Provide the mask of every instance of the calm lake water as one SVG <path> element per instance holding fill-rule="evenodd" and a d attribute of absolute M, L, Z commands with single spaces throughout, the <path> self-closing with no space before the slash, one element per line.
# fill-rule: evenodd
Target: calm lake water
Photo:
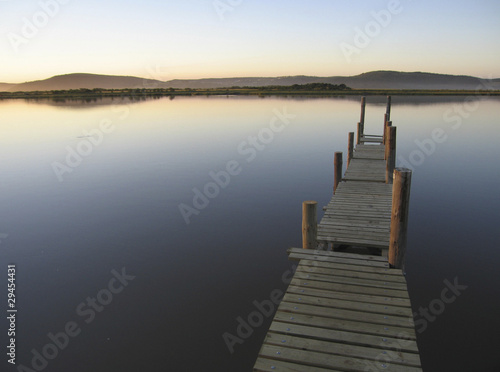
<path fill-rule="evenodd" d="M 268 319 L 230 353 L 222 335 L 237 335 L 238 317 L 247 318 L 255 309 L 253 302 L 269 299 L 272 290 L 287 288 L 281 277 L 293 266 L 287 259 L 286 248 L 301 245 L 301 202 L 314 199 L 326 206 L 333 188 L 333 151 L 346 151 L 348 131 L 354 131 L 359 120 L 359 97 L 303 99 L 236 97 L 179 97 L 135 102 L 128 100 L 54 103 L 47 101 L 0 101 L 0 263 L 0 294 L 5 312 L 7 304 L 7 264 L 16 264 L 17 307 L 16 362 L 32 369 L 34 365 L 47 371 L 97 372 L 122 371 L 250 371 L 272 317 Z M 499 371 L 500 289 L 499 212 L 500 98 L 393 97 L 392 120 L 398 131 L 398 164 L 414 168 L 406 271 L 414 311 L 431 306 L 430 315 L 416 315 L 418 339 L 424 371 Z M 381 134 L 385 97 L 368 97 L 366 133 Z M 447 282 L 460 284 L 455 301 L 444 304 L 440 299 Z M 1 323 L 2 340 L 7 344 L 7 320 Z M 5 370 L 14 371 L 3 352 Z M 46 363 L 37 353 L 51 357 Z"/>

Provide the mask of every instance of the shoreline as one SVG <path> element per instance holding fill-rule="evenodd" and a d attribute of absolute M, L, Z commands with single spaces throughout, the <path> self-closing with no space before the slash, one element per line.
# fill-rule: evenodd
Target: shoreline
<path fill-rule="evenodd" d="M 472 95 L 489 96 L 500 96 L 500 90 L 445 90 L 369 89 L 323 90 L 290 90 L 281 88 L 277 89 L 266 89 L 262 87 L 256 88 L 227 88 L 205 89 L 140 89 L 86 89 L 68 90 L 34 91 L 0 92 L 0 100 L 9 99 L 51 99 L 55 100 L 76 99 L 124 98 L 144 98 L 186 96 L 217 96 L 232 95 L 268 97 L 273 96 L 328 97 L 351 96 L 385 96 L 389 95 L 394 96 L 468 96 Z"/>

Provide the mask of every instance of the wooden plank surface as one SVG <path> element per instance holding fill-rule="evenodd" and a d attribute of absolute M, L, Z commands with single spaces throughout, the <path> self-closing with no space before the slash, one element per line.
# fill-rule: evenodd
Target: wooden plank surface
<path fill-rule="evenodd" d="M 356 146 L 353 154 L 353 158 L 362 159 L 369 159 L 384 160 L 385 152 L 385 146 L 381 145 L 372 145 L 360 144 Z"/>
<path fill-rule="evenodd" d="M 385 145 L 374 145 L 358 144 L 355 149 L 353 158 L 343 180 L 338 186 L 335 194 L 324 209 L 325 213 L 318 226 L 317 237 L 318 242 L 361 247 L 378 248 L 383 250 L 388 249 L 389 245 L 392 198 L 392 185 L 385 184 L 386 163 L 384 159 Z M 376 139 L 381 136 L 372 136 Z"/>
<path fill-rule="evenodd" d="M 400 270 L 374 265 L 383 263 L 381 257 L 334 252 L 302 250 L 296 247 L 288 250 L 290 258 L 302 257 L 289 287 L 279 306 L 254 366 L 254 371 L 358 371 L 375 370 L 416 372 L 421 370 L 410 301 L 408 297 L 405 278 Z"/>

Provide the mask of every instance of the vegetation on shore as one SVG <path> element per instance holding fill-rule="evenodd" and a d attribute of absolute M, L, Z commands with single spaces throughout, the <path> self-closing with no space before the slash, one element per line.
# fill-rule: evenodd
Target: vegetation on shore
<path fill-rule="evenodd" d="M 66 90 L 34 91 L 0 92 L 0 99 L 50 99 L 61 101 L 76 99 L 113 98 L 124 98 L 137 99 L 153 97 L 174 96 L 227 95 L 257 95 L 262 97 L 269 96 L 296 96 L 319 97 L 355 95 L 433 95 L 446 96 L 479 95 L 500 95 L 500 90 L 434 90 L 382 89 L 352 89 L 344 84 L 311 83 L 307 84 L 286 86 L 240 87 L 236 86 L 229 88 L 198 89 L 152 88 L 120 89 L 103 89 L 99 88 L 91 89 L 74 89 Z"/>

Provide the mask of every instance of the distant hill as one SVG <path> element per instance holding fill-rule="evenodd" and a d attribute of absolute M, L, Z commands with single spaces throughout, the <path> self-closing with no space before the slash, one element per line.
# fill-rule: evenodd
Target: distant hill
<path fill-rule="evenodd" d="M 16 86 L 17 84 L 0 83 L 0 91 L 10 91 L 11 89 L 12 88 Z"/>
<path fill-rule="evenodd" d="M 164 84 L 163 82 L 135 77 L 127 76 L 121 76 L 101 75 L 81 73 L 76 73 L 72 74 L 55 76 L 47 79 L 17 84 L 11 84 L 7 91 L 33 91 L 56 90 L 66 90 L 84 88 L 91 89 L 95 88 L 112 89 L 120 89 L 140 87 L 146 84 L 154 85 L 159 83 Z"/>
<path fill-rule="evenodd" d="M 380 89 L 451 89 L 455 90 L 494 89 L 500 89 L 500 79 L 495 79 L 491 81 L 475 77 L 459 75 L 451 75 L 417 72 L 376 71 L 354 76 L 349 78 L 347 85 L 353 88 Z"/>
<path fill-rule="evenodd" d="M 182 89 L 186 88 L 199 89 L 222 88 L 237 86 L 251 86 L 249 87 L 276 85 L 284 86 L 296 84 L 322 83 L 337 84 L 344 84 L 355 89 L 439 89 L 462 90 L 487 89 L 500 89 L 500 79 L 488 80 L 470 76 L 463 76 L 416 72 L 376 71 L 353 76 L 341 76 L 325 77 L 303 76 L 269 77 L 223 78 L 197 79 L 192 80 L 178 79 L 164 82 L 158 80 L 127 76 L 117 76 L 80 73 L 54 76 L 48 79 L 16 84 L 0 83 L 0 91 L 27 91 L 64 90 L 84 88 L 91 89 L 95 88 L 114 89 L 137 88 L 173 88 Z"/>
<path fill-rule="evenodd" d="M 229 78 L 186 80 L 173 80 L 166 82 L 168 87 L 181 88 L 220 88 L 236 86 L 249 86 L 253 87 L 257 86 L 280 85 L 284 86 L 296 84 L 323 83 L 336 84 L 336 85 L 343 84 L 355 89 L 440 89 L 463 90 L 472 90 L 482 87 L 481 89 L 500 89 L 500 79 L 496 79 L 491 81 L 469 76 L 462 76 L 415 72 L 376 71 L 354 76 L 317 77 L 311 76 L 294 76 L 270 78 Z"/>

